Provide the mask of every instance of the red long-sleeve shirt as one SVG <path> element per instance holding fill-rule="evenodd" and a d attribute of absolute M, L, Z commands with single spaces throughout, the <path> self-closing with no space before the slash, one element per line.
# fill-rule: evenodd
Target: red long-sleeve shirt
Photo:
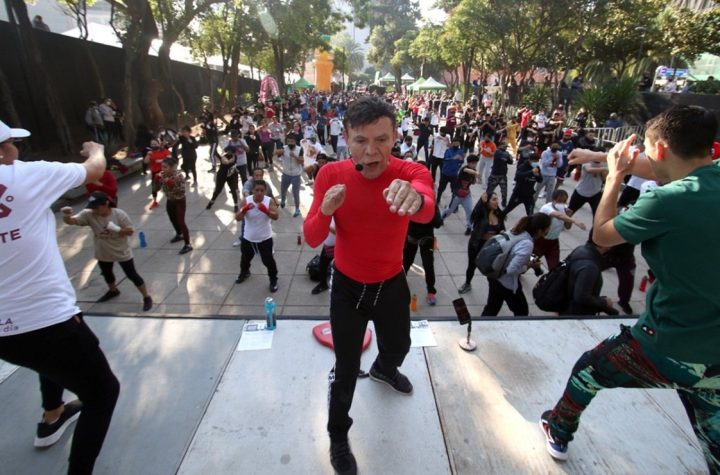
<path fill-rule="evenodd" d="M 394 276 L 402 270 L 402 254 L 408 226 L 410 220 L 421 223 L 428 223 L 434 216 L 434 195 L 432 179 L 428 170 L 421 164 L 391 158 L 388 168 L 376 179 L 367 179 L 355 170 L 353 160 L 330 163 L 321 168 L 314 185 L 314 199 L 304 224 L 305 241 L 312 247 L 320 245 L 327 236 L 332 216 L 325 216 L 320 210 L 326 191 L 335 184 L 346 184 L 346 194 L 344 202 L 334 213 L 336 233 L 335 264 L 341 272 L 356 281 L 366 283 L 380 282 Z M 411 217 L 391 213 L 382 193 L 395 178 L 409 181 L 415 190 L 423 195 L 424 204 L 420 211 Z"/>
<path fill-rule="evenodd" d="M 87 194 L 89 195 L 96 191 L 101 191 L 107 194 L 110 199 L 115 203 L 117 203 L 117 198 L 118 186 L 117 181 L 113 172 L 109 170 L 105 170 L 105 171 L 99 180 L 100 184 L 92 183 L 86 184 Z"/>

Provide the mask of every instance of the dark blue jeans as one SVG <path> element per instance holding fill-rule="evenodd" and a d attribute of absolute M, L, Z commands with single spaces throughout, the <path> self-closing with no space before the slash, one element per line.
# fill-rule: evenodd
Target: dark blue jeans
<path fill-rule="evenodd" d="M 0 338 L 0 358 L 13 364 L 31 369 L 39 373 L 43 405 L 46 410 L 56 409 L 63 404 L 62 394 L 65 388 L 76 394 L 83 403 L 83 408 L 75 429 L 70 453 L 68 474 L 91 474 L 97 457 L 102 447 L 112 416 L 119 393 L 119 383 L 100 348 L 98 339 L 78 314 L 64 322 L 27 333 Z"/>

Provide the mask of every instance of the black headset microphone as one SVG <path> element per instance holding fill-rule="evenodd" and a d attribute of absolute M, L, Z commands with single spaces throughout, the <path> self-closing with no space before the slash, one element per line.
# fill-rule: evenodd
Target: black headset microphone
<path fill-rule="evenodd" d="M 364 168 L 364 167 L 365 166 L 360 163 L 355 163 L 355 170 L 359 172 L 362 172 Z"/>

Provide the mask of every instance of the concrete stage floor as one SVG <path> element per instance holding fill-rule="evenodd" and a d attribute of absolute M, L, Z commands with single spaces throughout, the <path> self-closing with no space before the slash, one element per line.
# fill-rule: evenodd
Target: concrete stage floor
<path fill-rule="evenodd" d="M 436 347 L 412 348 L 402 368 L 414 384 L 414 393 L 409 398 L 368 379 L 359 380 L 351 414 L 356 421 L 349 436 L 362 474 L 707 474 L 704 460 L 681 405 L 673 390 L 611 390 L 602 392 L 586 412 L 567 463 L 556 463 L 546 452 L 537 421 L 542 411 L 554 405 L 578 356 L 631 320 L 475 321 L 473 332 L 479 349 L 467 354 L 456 345 L 466 329 L 453 322 L 430 322 Z M 106 442 L 94 473 L 119 475 L 332 474 L 328 454 L 329 442 L 325 431 L 327 374 L 333 363 L 332 351 L 316 343 L 310 333 L 317 321 L 280 319 L 271 350 L 236 351 L 245 319 L 143 318 L 87 316 L 123 388 Z M 17 475 L 64 474 L 72 429 L 53 447 L 40 451 L 31 446 L 41 407 L 36 374 L 0 362 L 0 433 L 1 473 Z M 367 371 L 377 351 L 374 341 L 361 362 Z"/>

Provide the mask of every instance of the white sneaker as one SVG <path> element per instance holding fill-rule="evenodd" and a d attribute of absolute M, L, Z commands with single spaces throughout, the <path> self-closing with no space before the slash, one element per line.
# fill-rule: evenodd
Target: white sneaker
<path fill-rule="evenodd" d="M 241 238 L 238 237 L 232 244 L 233 247 L 239 247 L 241 244 Z"/>
<path fill-rule="evenodd" d="M 546 192 L 544 191 L 542 191 L 539 195 L 538 197 L 541 198 L 545 198 L 546 196 Z"/>

